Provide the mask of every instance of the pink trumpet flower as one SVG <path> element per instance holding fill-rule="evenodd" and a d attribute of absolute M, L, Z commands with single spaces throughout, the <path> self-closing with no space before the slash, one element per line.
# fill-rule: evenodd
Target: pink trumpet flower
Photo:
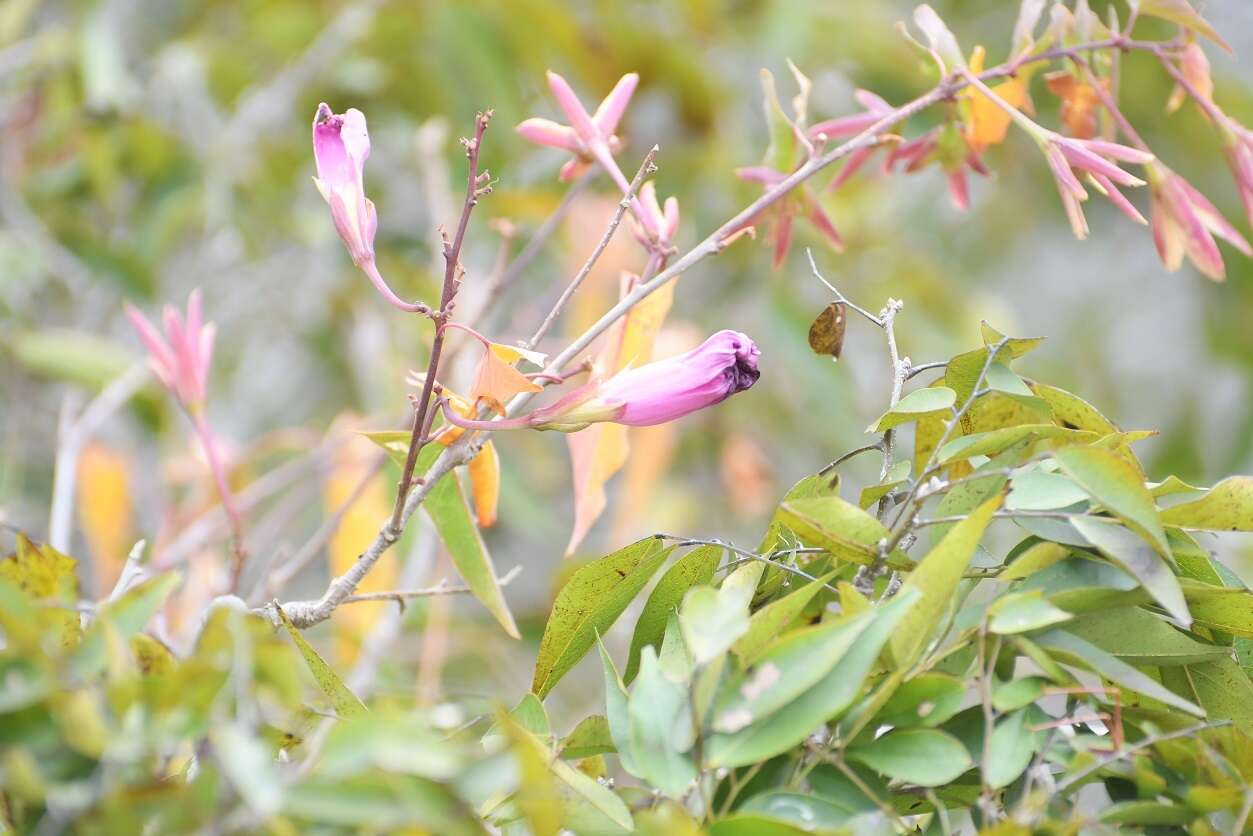
<path fill-rule="evenodd" d="M 463 428 L 487 430 L 530 428 L 574 432 L 596 422 L 611 422 L 631 426 L 649 426 L 668 422 L 721 402 L 733 394 L 752 387 L 761 375 L 758 366 L 760 351 L 752 339 L 740 332 L 725 330 L 713 334 L 701 345 L 686 353 L 621 371 L 606 380 L 585 385 L 551 405 L 519 418 L 484 421 L 464 419 L 445 405 L 444 412 L 448 421 Z"/>
<path fill-rule="evenodd" d="M 1163 165 L 1155 165 L 1149 169 L 1153 238 L 1162 262 L 1169 271 L 1177 270 L 1185 256 L 1204 275 L 1216 281 L 1225 280 L 1225 266 L 1214 236 L 1221 237 L 1246 256 L 1253 256 L 1253 250 L 1245 239 L 1218 211 L 1209 200 L 1184 179 Z"/>
<path fill-rule="evenodd" d="M 528 118 L 517 126 L 518 133 L 532 142 L 569 151 L 576 156 L 563 166 L 559 176 L 562 181 L 574 180 L 594 162 L 600 162 L 612 175 L 618 168 L 611 156 L 621 149 L 621 141 L 615 132 L 638 83 L 639 77 L 635 72 L 623 76 L 593 114 L 588 113 L 566 80 L 555 72 L 547 71 L 548 85 L 558 104 L 571 123 L 564 125 L 545 118 Z M 615 180 L 622 178 L 620 186 L 625 193 L 629 185 L 619 171 Z"/>
<path fill-rule="evenodd" d="M 167 336 L 163 336 L 158 329 L 133 306 L 126 302 L 124 310 L 149 353 L 149 364 L 153 372 L 190 415 L 197 416 L 203 411 L 206 395 L 207 378 L 213 350 L 215 328 L 213 323 L 203 323 L 201 292 L 197 288 L 189 295 L 185 320 L 173 306 L 164 307 L 162 322 Z"/>
<path fill-rule="evenodd" d="M 335 228 L 353 261 L 367 276 L 380 294 L 392 305 L 407 312 L 428 312 L 427 305 L 406 303 L 394 293 L 377 269 L 373 245 L 377 226 L 377 216 L 374 203 L 365 196 L 363 181 L 364 166 L 371 149 L 365 115 L 353 107 L 342 114 L 335 114 L 327 103 L 320 103 L 311 127 L 317 175 L 313 181 L 330 207 Z"/>
<path fill-rule="evenodd" d="M 1151 153 L 1109 141 L 1076 139 L 1048 131 L 1043 136 L 1041 146 L 1057 185 L 1066 213 L 1076 237 L 1083 240 L 1088 235 L 1088 225 L 1081 205 L 1089 196 L 1076 175 L 1076 171 L 1084 173 L 1112 203 L 1133 220 L 1143 223 L 1144 219 L 1115 186 L 1142 186 L 1145 182 L 1119 167 L 1117 162 L 1147 165 L 1155 159 Z"/>

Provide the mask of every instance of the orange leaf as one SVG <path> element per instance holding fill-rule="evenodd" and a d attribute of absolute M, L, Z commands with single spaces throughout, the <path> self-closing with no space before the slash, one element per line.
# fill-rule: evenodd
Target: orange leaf
<path fill-rule="evenodd" d="M 78 463 L 76 507 L 79 524 L 91 555 L 97 591 L 104 595 L 114 586 L 134 541 L 134 523 L 128 463 L 124 455 L 94 441 L 82 451 Z"/>
<path fill-rule="evenodd" d="M 499 353 L 489 347 L 483 354 L 469 399 L 474 403 L 484 402 L 491 408 L 503 415 L 505 403 L 517 394 L 524 392 L 540 392 L 542 388 L 527 378 L 519 371 L 500 357 Z"/>
<path fill-rule="evenodd" d="M 500 486 L 500 463 L 494 444 L 489 439 L 475 458 L 470 461 L 468 468 L 477 523 L 480 528 L 489 528 L 496 523 Z"/>
<path fill-rule="evenodd" d="M 1078 79 L 1068 72 L 1060 71 L 1044 75 L 1047 89 L 1061 100 L 1060 117 L 1069 135 L 1082 139 L 1089 139 L 1097 135 L 1099 128 L 1098 120 L 1100 101 L 1095 89 L 1090 85 Z M 1108 88 L 1108 82 L 1104 80 L 1100 82 Z"/>

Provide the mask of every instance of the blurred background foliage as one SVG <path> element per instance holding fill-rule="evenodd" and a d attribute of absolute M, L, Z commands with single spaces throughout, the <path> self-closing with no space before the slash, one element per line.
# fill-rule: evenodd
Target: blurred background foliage
<path fill-rule="evenodd" d="M 453 222 L 463 163 L 455 138 L 470 129 L 476 109 L 496 109 L 483 157 L 499 183 L 475 216 L 465 256 L 467 302 L 499 254 L 502 219 L 514 225 L 516 251 L 561 199 L 560 154 L 524 143 L 511 128 L 528 115 L 555 116 L 543 70 L 559 70 L 591 104 L 625 72 L 639 71 L 642 82 L 625 120 L 624 170 L 659 143 L 658 193 L 681 200 L 680 246 L 694 243 L 758 194 L 732 170 L 759 162 L 766 143 L 757 70 L 767 66 L 787 85 L 787 57 L 814 79 L 813 118 L 852 113 L 857 86 L 899 103 L 929 84 L 893 27 L 912 2 L 439 2 L 268 0 L 2 0 L 0 11 L 0 512 L 4 523 L 44 536 L 60 416 L 140 359 L 139 345 L 121 314 L 124 298 L 149 311 L 200 286 L 220 333 L 208 409 L 232 448 L 240 487 L 317 449 L 326 453 L 250 512 L 250 552 L 273 555 L 298 549 L 362 474 L 362 458 L 322 444 L 331 428 L 395 429 L 405 421 L 405 370 L 424 366 L 430 325 L 383 305 L 346 256 L 313 184 L 308 125 L 319 101 L 365 111 L 374 141 L 365 184 L 379 211 L 379 262 L 402 296 L 433 300 L 438 291 L 438 225 Z M 1206 483 L 1253 467 L 1253 263 L 1227 249 L 1228 283 L 1215 285 L 1189 269 L 1170 276 L 1158 264 L 1149 234 L 1094 200 L 1090 241 L 1073 241 L 1044 162 L 1021 135 L 988 152 L 993 178 L 974 182 L 969 213 L 952 209 L 939 171 L 888 179 L 869 169 L 827 203 L 849 247 L 836 255 L 805 227 L 797 235 L 847 296 L 875 310 L 890 296 L 906 301 L 897 326 L 903 351 L 922 363 L 977 346 L 980 318 L 1006 332 L 1050 337 L 1020 370 L 1082 394 L 1125 427 L 1162 429 L 1139 449 L 1150 474 Z M 609 510 L 582 548 L 589 557 L 655 530 L 754 542 L 780 494 L 798 478 L 866 440 L 863 429 L 882 410 L 890 383 L 881 335 L 855 321 L 838 365 L 809 353 L 805 331 L 829 295 L 810 275 L 801 247 L 773 274 L 766 244 L 744 241 L 682 277 L 659 353 L 725 327 L 751 333 L 763 350 L 761 384 L 717 409 L 633 438 L 637 454 L 611 488 Z M 76 553 L 104 590 L 134 538 L 169 545 L 213 500 L 183 422 L 154 386 L 107 424 L 82 464 Z M 500 571 L 525 566 L 507 595 L 532 639 L 563 571 L 561 552 L 572 522 L 568 455 L 558 435 L 519 433 L 499 439 L 504 479 L 499 524 L 486 535 Z M 1168 79 L 1150 59 L 1132 56 L 1124 63 L 1123 107 L 1160 157 L 1202 189 L 1234 222 L 1242 216 L 1217 139 L 1192 106 L 1167 117 Z M 614 202 L 607 179 L 594 181 L 554 240 L 484 320 L 490 337 L 512 343 L 533 329 L 599 236 Z M 473 624 L 438 649 L 429 635 L 408 657 L 448 658 L 445 676 L 463 694 L 524 693 L 531 654 L 499 666 L 487 638 L 511 649 L 475 602 L 438 599 L 407 614 L 414 629 L 463 618 Z M 1219 101 L 1236 119 L 1253 124 L 1253 8 L 1241 0 L 1197 4 L 1236 49 L 1233 57 L 1209 47 Z M 984 43 L 991 63 L 1004 57 L 1017 5 L 996 0 L 940 0 L 934 4 L 967 50 Z M 640 269 L 638 249 L 621 234 L 564 326 L 573 335 L 608 306 L 621 269 Z M 384 485 L 330 547 L 349 561 L 388 509 L 392 472 Z M 380 586 L 406 575 L 411 585 L 447 574 L 421 534 L 410 536 L 408 570 L 382 564 Z M 291 585 L 288 596 L 321 590 L 328 560 Z M 1037 83 L 1033 92 L 1044 123 L 1056 125 L 1056 101 Z M 1220 555 L 1249 578 L 1239 540 Z M 873 480 L 875 464 L 859 461 L 849 472 Z M 463 361 L 446 377 L 463 384 L 470 367 Z"/>

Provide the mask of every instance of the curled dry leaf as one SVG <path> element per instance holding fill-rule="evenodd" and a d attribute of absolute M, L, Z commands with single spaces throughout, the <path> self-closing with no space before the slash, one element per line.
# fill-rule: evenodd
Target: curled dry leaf
<path fill-rule="evenodd" d="M 841 302 L 830 302 L 818 316 L 811 325 L 808 334 L 808 341 L 811 348 L 816 354 L 831 356 L 838 360 L 842 351 L 846 322 L 846 305 Z"/>

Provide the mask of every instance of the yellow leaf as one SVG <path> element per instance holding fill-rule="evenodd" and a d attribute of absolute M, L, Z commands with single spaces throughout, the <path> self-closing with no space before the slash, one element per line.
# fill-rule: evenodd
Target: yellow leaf
<path fill-rule="evenodd" d="M 134 515 L 130 487 L 129 464 L 122 454 L 94 441 L 83 450 L 78 463 L 76 509 L 80 528 L 86 541 L 91 559 L 97 593 L 104 594 L 114 586 L 134 542 Z"/>
<path fill-rule="evenodd" d="M 42 600 L 51 599 L 63 602 L 72 602 L 77 599 L 78 587 L 75 571 L 76 561 L 47 545 L 34 543 L 21 533 L 16 535 L 16 549 L 14 553 L 0 560 L 0 579 L 7 581 L 28 595 L 31 599 Z"/>
<path fill-rule="evenodd" d="M 494 444 L 489 439 L 475 458 L 470 461 L 468 468 L 471 485 L 476 521 L 480 528 L 488 528 L 495 524 L 497 517 L 497 510 L 500 487 L 500 463 Z"/>
<path fill-rule="evenodd" d="M 355 433 L 366 425 L 359 416 L 344 413 L 332 424 L 332 433 L 346 433 L 345 442 L 335 451 L 323 489 L 324 511 L 328 516 L 343 512 L 340 524 L 328 542 L 331 574 L 336 577 L 347 571 L 376 535 L 382 522 L 391 512 L 390 485 L 381 472 L 368 476 L 379 455 L 378 448 L 366 438 Z M 340 608 L 332 622 L 335 635 L 335 657 L 341 663 L 352 662 L 362 640 L 386 608 L 388 604 L 368 602 Z M 394 587 L 396 570 L 394 562 L 384 555 L 357 587 L 359 592 L 383 591 Z"/>
<path fill-rule="evenodd" d="M 512 364 L 524 359 L 541 368 L 547 365 L 547 355 L 543 353 L 526 349 L 516 346 L 489 342 L 488 347 L 490 351 L 506 363 Z"/>

